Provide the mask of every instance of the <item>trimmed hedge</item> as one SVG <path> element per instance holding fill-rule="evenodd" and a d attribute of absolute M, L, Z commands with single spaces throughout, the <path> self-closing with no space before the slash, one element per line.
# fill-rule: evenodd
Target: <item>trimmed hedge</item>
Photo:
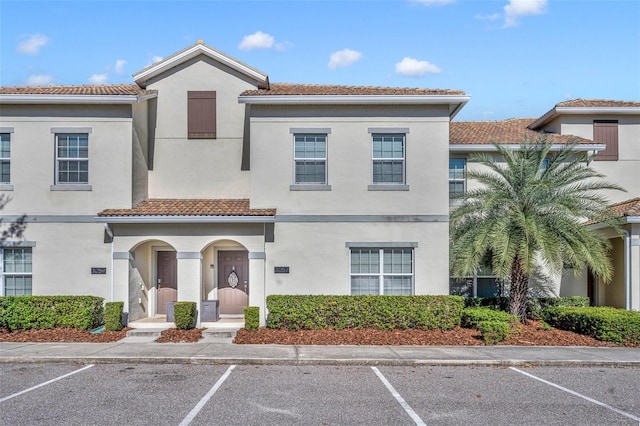
<path fill-rule="evenodd" d="M 630 311 L 608 307 L 569 307 L 559 306 L 545 309 L 545 321 L 554 327 L 590 336 L 600 340 L 613 342 L 621 344 L 626 343 L 640 343 L 640 312 Z"/>
<path fill-rule="evenodd" d="M 105 329 L 109 331 L 119 331 L 123 329 L 123 312 L 124 302 L 120 301 L 118 302 L 107 302 L 105 305 L 104 320 L 105 318 Z"/>
<path fill-rule="evenodd" d="M 542 319 L 544 316 L 544 312 L 548 307 L 561 306 L 588 307 L 590 302 L 588 297 L 574 296 L 569 297 L 544 297 L 540 298 L 532 297 L 528 297 L 526 310 L 528 319 Z M 509 311 L 509 297 L 489 297 L 487 298 L 465 298 L 465 307 L 488 307 L 496 310 Z"/>
<path fill-rule="evenodd" d="M 253 306 L 244 306 L 245 329 L 250 330 L 257 330 L 259 327 L 259 307 Z"/>
<path fill-rule="evenodd" d="M 480 321 L 477 325 L 478 330 L 481 334 L 485 343 L 488 344 L 495 344 L 505 340 L 509 337 L 510 333 L 510 324 L 507 322 L 499 320 L 490 320 L 486 321 Z"/>
<path fill-rule="evenodd" d="M 196 313 L 197 311 L 196 302 L 175 302 L 174 307 L 174 322 L 177 329 L 185 330 L 194 328 L 196 321 Z"/>
<path fill-rule="evenodd" d="M 104 299 L 100 297 L 88 296 L 9 296 L 0 298 L 0 327 L 10 331 L 26 329 L 50 329 L 58 327 L 66 327 L 87 330 L 97 327 L 103 323 L 104 308 L 103 304 Z"/>
<path fill-rule="evenodd" d="M 460 325 L 465 300 L 459 296 L 374 296 L 314 295 L 269 295 L 267 299 L 268 318 L 266 327 L 292 330 L 303 329 L 334 329 L 357 328 L 393 329 L 439 329 L 448 330 Z"/>
<path fill-rule="evenodd" d="M 461 323 L 463 327 L 472 328 L 478 328 L 479 323 L 484 322 L 505 322 L 507 325 L 512 322 L 518 321 L 517 317 L 513 316 L 506 312 L 486 307 L 472 307 L 463 309 L 462 321 Z"/>

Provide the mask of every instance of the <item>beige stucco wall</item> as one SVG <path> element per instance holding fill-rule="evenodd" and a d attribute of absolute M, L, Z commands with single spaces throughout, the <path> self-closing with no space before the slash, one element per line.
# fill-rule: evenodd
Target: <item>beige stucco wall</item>
<path fill-rule="evenodd" d="M 264 208 L 277 207 L 279 215 L 316 214 L 352 214 L 435 215 L 448 214 L 447 163 L 448 153 L 448 111 L 446 107 L 418 107 L 406 111 L 407 117 L 394 117 L 398 112 L 388 107 L 357 108 L 328 106 L 323 109 L 300 106 L 276 108 L 253 106 L 251 124 L 251 207 Z M 406 135 L 406 182 L 410 191 L 371 191 L 367 188 L 372 182 L 372 142 L 370 128 L 409 129 Z M 327 169 L 330 191 L 290 191 L 294 178 L 294 136 L 290 129 L 330 129 L 327 144 Z"/>
<path fill-rule="evenodd" d="M 249 171 L 241 171 L 243 126 L 245 106 L 238 103 L 238 95 L 243 91 L 256 87 L 230 69 L 204 57 L 200 56 L 148 82 L 147 89 L 158 90 L 157 107 L 157 123 L 154 146 L 153 170 L 149 172 L 149 198 L 249 198 Z M 216 91 L 217 139 L 187 139 L 187 91 Z"/>
<path fill-rule="evenodd" d="M 48 106 L 20 105 L 2 105 L 0 127 L 13 127 L 14 131 L 11 135 L 11 181 L 14 191 L 0 191 L 13 197 L 2 214 L 55 215 L 93 215 L 106 208 L 126 208 L 131 206 L 131 188 L 132 158 L 131 154 L 132 122 L 130 105 L 119 106 L 107 105 L 88 105 L 84 106 L 70 105 Z M 90 128 L 89 139 L 89 179 L 90 191 L 51 191 L 50 186 L 54 184 L 55 157 L 55 135 L 52 128 Z"/>

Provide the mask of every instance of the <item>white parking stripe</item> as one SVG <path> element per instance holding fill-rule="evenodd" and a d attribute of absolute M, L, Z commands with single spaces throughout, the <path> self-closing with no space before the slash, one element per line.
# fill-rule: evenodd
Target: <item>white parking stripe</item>
<path fill-rule="evenodd" d="M 92 364 L 79 369 L 45 382 L 24 390 L 0 399 L 0 403 L 18 396 L 36 389 L 47 385 L 67 377 L 85 370 L 95 366 Z"/>
<path fill-rule="evenodd" d="M 426 424 L 415 412 L 409 405 L 395 389 L 391 384 L 382 374 L 376 367 L 371 367 L 374 372 L 383 383 L 386 387 L 399 403 L 405 411 L 414 421 L 416 425 L 421 426 L 426 426 Z"/>
<path fill-rule="evenodd" d="M 584 395 L 561 386 L 543 379 L 531 374 L 518 369 L 514 367 L 510 367 L 510 369 L 517 372 L 551 386 L 588 401 L 613 411 L 636 421 L 640 422 L 640 417 L 634 415 L 623 411 L 607 404 L 593 399 Z"/>
<path fill-rule="evenodd" d="M 214 385 L 207 393 L 198 403 L 188 414 L 182 421 L 179 426 L 185 426 L 189 425 L 208 401 L 215 393 L 232 372 L 236 365 L 231 365 L 223 375 L 218 380 Z"/>

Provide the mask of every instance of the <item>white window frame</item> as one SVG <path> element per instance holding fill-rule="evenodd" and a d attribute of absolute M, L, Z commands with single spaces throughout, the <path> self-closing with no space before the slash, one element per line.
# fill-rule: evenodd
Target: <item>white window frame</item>
<path fill-rule="evenodd" d="M 467 173 L 468 162 L 466 158 L 456 157 L 458 158 L 449 158 L 449 169 L 448 184 L 453 183 L 458 183 L 462 182 L 463 186 L 463 189 L 461 193 L 465 193 L 467 189 L 466 175 Z M 455 177 L 451 177 L 452 172 L 451 165 L 451 161 L 463 161 L 463 168 L 462 172 L 463 176 L 462 178 Z M 453 195 L 457 195 L 459 192 L 453 192 L 453 194 L 449 188 L 449 198 Z"/>
<path fill-rule="evenodd" d="M 409 246 L 387 247 L 365 247 L 357 245 L 350 248 L 349 253 L 349 267 L 350 271 L 349 288 L 349 293 L 352 294 L 352 282 L 354 277 L 377 277 L 379 286 L 377 295 L 384 295 L 384 277 L 411 277 L 411 284 L 410 295 L 415 294 L 415 252 L 414 248 Z M 391 250 L 403 250 L 411 252 L 411 272 L 399 272 L 393 273 L 384 271 L 384 252 Z M 352 257 L 355 251 L 364 251 L 378 252 L 378 260 L 379 270 L 375 273 L 355 273 L 352 269 Z"/>
<path fill-rule="evenodd" d="M 55 185 L 89 185 L 89 133 L 83 132 L 61 132 L 55 134 Z M 64 136 L 79 136 L 77 137 L 85 136 L 87 140 L 87 153 L 86 157 L 63 157 L 59 156 L 59 138 Z M 78 181 L 74 182 L 64 181 L 60 181 L 60 162 L 71 162 L 73 161 L 79 164 L 86 163 L 87 167 L 87 177 L 86 181 Z"/>
<path fill-rule="evenodd" d="M 319 132 L 300 132 L 293 134 L 293 184 L 297 186 L 300 185 L 328 185 L 328 134 Z M 296 137 L 324 137 L 324 157 L 296 157 Z M 311 162 L 316 161 L 324 161 L 324 178 L 323 182 L 298 182 L 297 166 L 299 162 L 307 162 L 307 161 Z"/>
<path fill-rule="evenodd" d="M 11 131 L 3 131 L 6 129 L 0 128 L 0 136 L 3 137 L 6 135 L 9 149 L 8 156 L 2 156 L 2 151 L 0 148 L 0 162 L 7 162 L 9 165 L 9 176 L 8 180 L 4 181 L 0 174 L 0 185 L 11 185 Z"/>
<path fill-rule="evenodd" d="M 372 160 L 371 165 L 371 186 L 405 186 L 407 181 L 406 176 L 406 156 L 407 148 L 406 143 L 407 141 L 406 132 L 371 132 L 371 156 Z M 376 158 L 374 152 L 374 139 L 377 137 L 395 137 L 398 136 L 402 137 L 402 158 L 394 157 L 382 157 Z M 385 161 L 391 161 L 395 162 L 400 161 L 402 162 L 402 182 L 375 182 L 374 175 L 375 164 Z"/>
<path fill-rule="evenodd" d="M 0 247 L 0 296 L 6 296 L 6 277 L 15 277 L 22 276 L 31 278 L 31 288 L 28 294 L 24 295 L 33 295 L 33 251 L 32 247 L 28 246 L 21 246 L 20 245 L 13 247 Z M 5 252 L 11 250 L 29 250 L 31 253 L 30 272 L 6 272 L 4 267 L 5 261 Z"/>

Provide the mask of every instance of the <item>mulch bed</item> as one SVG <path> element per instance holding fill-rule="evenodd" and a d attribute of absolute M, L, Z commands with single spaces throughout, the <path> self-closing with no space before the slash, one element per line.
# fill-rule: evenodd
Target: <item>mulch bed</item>
<path fill-rule="evenodd" d="M 70 328 L 39 329 L 21 330 L 10 332 L 5 329 L 0 329 L 0 342 L 35 342 L 39 343 L 56 342 L 77 342 L 104 343 L 115 342 L 126 337 L 126 332 L 131 329 L 127 327 L 120 331 L 105 331 L 95 334 L 91 334 L 89 330 L 82 330 Z"/>
<path fill-rule="evenodd" d="M 194 343 L 202 338 L 202 333 L 206 328 L 196 328 L 188 330 L 181 330 L 174 328 L 169 329 L 165 330 L 161 333 L 161 337 L 154 342 L 159 343 Z"/>

